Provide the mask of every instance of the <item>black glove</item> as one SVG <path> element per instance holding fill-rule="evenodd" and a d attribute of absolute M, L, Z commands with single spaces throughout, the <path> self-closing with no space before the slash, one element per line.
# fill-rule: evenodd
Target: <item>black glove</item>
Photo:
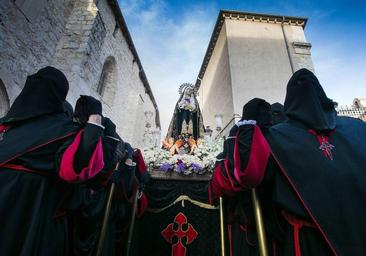
<path fill-rule="evenodd" d="M 112 175 L 110 179 L 110 181 L 114 183 L 119 185 L 122 184 L 122 180 L 125 187 L 126 193 L 128 194 L 132 191 L 134 176 L 135 178 L 135 166 L 130 166 L 123 163 L 121 163 L 118 170 L 115 170 Z"/>
<path fill-rule="evenodd" d="M 127 155 L 127 159 L 131 159 L 132 161 L 133 157 L 133 152 L 134 152 L 132 147 L 129 143 L 125 143 L 125 146 Z"/>
<path fill-rule="evenodd" d="M 75 107 L 74 115 L 82 125 L 85 125 L 89 118 L 89 116 L 95 114 L 102 115 L 102 105 L 100 101 L 90 96 L 82 95 L 81 95 L 79 99 L 77 101 Z"/>
<path fill-rule="evenodd" d="M 120 141 L 119 141 L 116 151 L 118 161 L 122 161 L 122 159 L 125 159 L 126 155 L 125 143 L 118 135 L 117 133 L 117 139 L 118 137 Z"/>
<path fill-rule="evenodd" d="M 109 118 L 105 117 L 103 119 L 103 126 L 105 127 L 104 131 L 104 135 L 106 136 L 110 136 L 116 138 L 117 138 L 116 130 L 116 126 Z"/>
<path fill-rule="evenodd" d="M 143 191 L 144 191 L 145 188 L 147 183 L 150 181 L 151 177 L 150 173 L 149 172 L 145 172 L 143 176 L 141 177 L 140 186 L 140 190 Z"/>
<path fill-rule="evenodd" d="M 272 122 L 270 110 L 271 110 L 271 106 L 269 103 L 262 99 L 256 98 L 254 98 L 244 105 L 243 110 L 242 116 L 242 120 L 254 120 L 256 121 L 258 126 L 263 127 L 268 127 L 270 126 Z"/>

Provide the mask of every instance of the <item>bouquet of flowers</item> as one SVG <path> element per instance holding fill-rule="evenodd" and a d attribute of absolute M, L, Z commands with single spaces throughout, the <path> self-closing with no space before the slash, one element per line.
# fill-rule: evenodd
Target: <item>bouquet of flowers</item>
<path fill-rule="evenodd" d="M 196 110 L 196 106 L 195 101 L 193 97 L 187 97 L 189 98 L 184 98 L 178 103 L 178 107 L 181 109 L 190 110 L 188 111 L 194 112 Z"/>
<path fill-rule="evenodd" d="M 150 170 L 159 170 L 164 172 L 168 172 L 172 171 L 184 175 L 190 175 L 194 173 L 200 175 L 207 173 L 207 172 L 212 173 L 216 157 L 222 150 L 223 141 L 224 140 L 220 139 L 214 142 L 210 143 L 203 140 L 198 146 L 193 155 L 185 154 L 177 154 L 172 156 L 168 151 L 163 149 L 157 148 L 150 148 L 144 149 L 144 157 L 146 162 L 149 166 Z"/>

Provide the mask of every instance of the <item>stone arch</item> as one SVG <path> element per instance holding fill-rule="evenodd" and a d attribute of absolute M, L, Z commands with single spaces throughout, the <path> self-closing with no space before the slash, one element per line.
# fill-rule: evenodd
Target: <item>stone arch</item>
<path fill-rule="evenodd" d="M 5 86 L 2 80 L 0 78 L 0 117 L 2 117 L 6 114 L 9 109 L 9 100 Z"/>
<path fill-rule="evenodd" d="M 116 91 L 117 85 L 117 72 L 116 61 L 114 57 L 113 56 L 109 56 L 105 61 L 103 67 L 98 84 L 97 89 L 97 91 L 101 96 L 103 100 L 106 103 L 111 106 L 113 103 Z"/>

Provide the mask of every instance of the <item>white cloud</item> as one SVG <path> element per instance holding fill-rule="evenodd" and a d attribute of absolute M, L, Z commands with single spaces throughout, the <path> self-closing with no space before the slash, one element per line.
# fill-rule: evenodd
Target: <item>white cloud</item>
<path fill-rule="evenodd" d="M 178 96 L 178 86 L 185 82 L 195 82 L 218 14 L 215 3 L 202 5 L 186 5 L 179 14 L 171 11 L 167 1 L 155 0 L 127 0 L 121 2 L 122 11 L 126 19 L 128 26 L 159 107 L 162 126 L 162 135 L 165 136 Z M 352 103 L 353 98 L 366 95 L 366 75 L 364 71 L 365 53 L 347 54 L 354 52 L 347 44 L 350 40 L 346 38 L 340 38 L 336 41 L 314 40 L 312 56 L 315 69 L 320 81 L 329 97 L 343 105 Z M 323 19 L 332 14 L 334 10 L 323 11 L 313 10 L 311 16 L 315 17 L 311 25 L 316 26 L 316 20 Z M 298 13 L 303 13 L 297 9 L 290 12 L 292 6 L 286 5 L 283 12 Z"/>
<path fill-rule="evenodd" d="M 162 134 L 164 137 L 169 124 L 178 96 L 178 91 L 179 85 L 185 82 L 195 83 L 213 28 L 217 13 L 215 8 L 208 6 L 191 6 L 182 11 L 177 18 L 173 13 L 168 13 L 168 8 L 164 2 L 156 0 L 148 1 L 138 1 L 130 0 L 128 1 L 121 1 L 121 8 L 126 20 L 135 45 L 139 54 L 140 58 L 158 104 L 162 126 Z"/>

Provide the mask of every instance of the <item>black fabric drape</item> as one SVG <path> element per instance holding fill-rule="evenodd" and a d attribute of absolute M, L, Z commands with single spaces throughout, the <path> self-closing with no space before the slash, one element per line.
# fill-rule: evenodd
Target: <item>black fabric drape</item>
<path fill-rule="evenodd" d="M 366 194 L 365 186 L 366 176 L 364 169 L 366 165 L 366 153 L 362 149 L 366 144 L 366 124 L 359 120 L 339 116 L 336 120 L 337 125 L 333 134 L 329 136 L 329 142 L 336 147 L 332 150 L 333 160 L 327 159 L 319 148 L 319 143 L 316 137 L 308 132 L 304 125 L 289 122 L 277 125 L 271 128 L 268 138 L 273 154 L 281 166 L 280 170 L 296 196 L 298 202 L 302 202 L 307 208 L 307 212 L 313 216 L 313 220 L 317 222 L 332 246 L 339 255 L 365 255 L 366 247 L 363 238 L 363 232 L 366 227 L 366 223 L 363 219 L 366 214 L 366 208 L 363 202 Z"/>
<path fill-rule="evenodd" d="M 172 255 L 172 244 L 166 241 L 161 232 L 168 227 L 168 225 L 174 222 L 174 218 L 180 213 L 184 214 L 188 223 L 195 229 L 198 234 L 192 242 L 189 245 L 186 238 L 181 238 L 182 244 L 186 249 L 186 255 L 203 256 L 209 255 L 212 256 L 220 256 L 220 233 L 219 210 L 211 210 L 202 208 L 193 204 L 186 200 L 183 207 L 182 202 L 176 204 L 160 213 L 156 213 L 148 212 L 144 214 L 142 218 L 137 219 L 136 226 L 136 231 L 135 238 L 133 242 L 133 256 L 160 255 Z M 177 243 L 179 239 L 175 236 L 173 239 L 173 243 Z M 188 225 L 183 225 L 181 229 L 188 230 Z M 179 229 L 178 225 L 174 224 L 173 227 L 176 231 Z"/>
<path fill-rule="evenodd" d="M 208 204 L 209 197 L 208 196 L 208 183 L 203 181 L 204 182 L 192 181 L 187 181 L 161 180 L 151 179 L 146 185 L 145 192 L 149 199 L 149 208 L 162 208 L 172 203 L 181 195 L 188 195 L 191 199 L 200 201 Z"/>

